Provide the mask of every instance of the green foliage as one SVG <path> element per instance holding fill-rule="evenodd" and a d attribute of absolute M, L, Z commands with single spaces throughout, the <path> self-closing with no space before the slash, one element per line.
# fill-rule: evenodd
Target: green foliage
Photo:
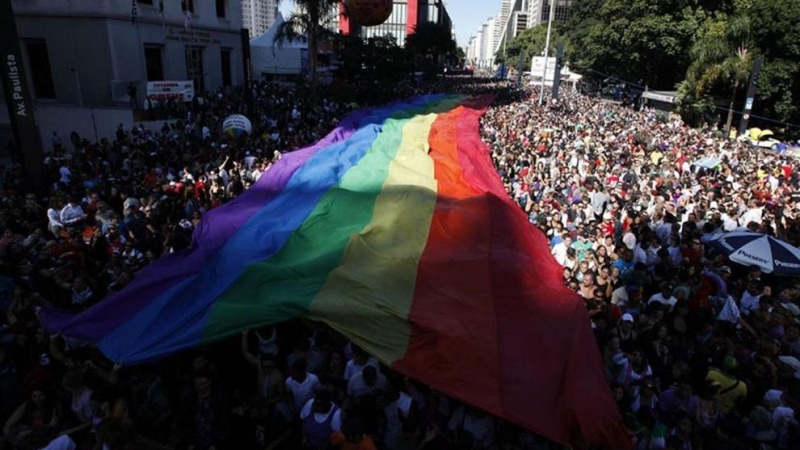
<path fill-rule="evenodd" d="M 739 109 L 755 55 L 763 55 L 763 64 L 758 83 L 759 90 L 753 113 L 796 123 L 800 121 L 800 0 L 575 0 L 571 18 L 562 29 L 568 40 L 567 59 L 571 69 L 589 77 L 602 78 L 607 74 L 634 82 L 639 81 L 653 89 L 672 89 L 677 85 L 683 100 L 679 108 L 699 118 L 708 118 L 714 103 L 713 98 L 725 98 Z"/>
<path fill-rule="evenodd" d="M 413 33 L 407 36 L 405 46 L 410 58 L 418 69 L 422 70 L 429 76 L 433 76 L 444 66 L 456 63 L 458 59 L 457 46 L 450 29 L 435 23 L 427 22 L 416 25 Z"/>
<path fill-rule="evenodd" d="M 406 48 L 413 53 L 424 55 L 451 55 L 455 54 L 457 46 L 450 29 L 435 23 L 429 22 L 417 24 L 414 30 L 406 39 Z"/>
<path fill-rule="evenodd" d="M 762 68 L 758 81 L 758 94 L 755 108 L 758 114 L 796 123 L 800 123 L 800 64 L 797 59 L 793 60 L 781 58 L 767 61 Z"/>
<path fill-rule="evenodd" d="M 653 88 L 671 88 L 682 79 L 690 62 L 688 48 L 707 13 L 693 0 L 579 0 L 574 15 L 567 25 L 566 32 L 570 42 L 568 61 L 573 70 L 590 75 L 600 72 L 631 80 L 640 80 Z"/>
<path fill-rule="evenodd" d="M 277 45 L 282 45 L 287 42 L 308 42 L 309 69 L 312 88 L 316 88 L 317 80 L 317 56 L 320 42 L 324 40 L 331 40 L 335 34 L 325 26 L 336 17 L 331 12 L 339 4 L 339 0 L 293 0 L 298 7 L 289 15 L 277 30 L 275 41 Z"/>
<path fill-rule="evenodd" d="M 368 42 L 356 36 L 337 35 L 336 40 L 336 49 L 337 59 L 340 63 L 339 73 L 352 84 L 371 83 L 378 81 L 396 81 L 401 79 L 410 72 L 405 50 L 397 45 L 395 38 L 390 35 L 374 38 Z"/>
<path fill-rule="evenodd" d="M 541 24 L 534 27 L 527 29 L 519 35 L 506 46 L 505 53 L 506 58 L 502 57 L 503 49 L 499 50 L 495 60 L 502 62 L 507 60 L 516 65 L 520 54 L 524 55 L 524 59 L 529 62 L 534 56 L 539 56 L 543 54 L 546 44 L 547 24 Z M 551 41 L 550 56 L 555 56 L 557 42 L 564 37 L 559 29 L 562 25 L 554 22 L 553 30 L 551 34 Z"/>
<path fill-rule="evenodd" d="M 800 3 L 796 0 L 749 0 L 750 5 L 749 12 L 756 51 L 764 56 L 764 63 L 758 82 L 759 93 L 755 104 L 756 111 L 763 115 L 795 123 L 800 122 Z"/>
<path fill-rule="evenodd" d="M 458 61 L 458 66 L 463 66 L 466 59 L 466 54 L 463 48 L 461 47 L 457 47 L 456 50 L 456 55 L 455 55 Z"/>
<path fill-rule="evenodd" d="M 713 123 L 719 121 L 719 113 L 712 97 L 707 95 L 699 97 L 695 97 L 695 87 L 685 81 L 680 83 L 677 88 L 677 95 L 675 107 L 676 112 L 681 115 L 684 121 L 693 126 L 701 126 L 706 123 Z"/>
<path fill-rule="evenodd" d="M 749 17 L 739 12 L 731 16 L 718 12 L 714 18 L 706 21 L 700 28 L 699 36 L 690 49 L 692 60 L 684 83 L 692 90 L 696 98 L 703 98 L 716 86 L 720 88 L 718 92 L 725 92 L 730 99 L 728 106 L 729 110 L 727 115 L 726 130 L 732 126 L 733 114 L 740 87 L 746 86 L 752 70 L 753 63 L 751 29 Z"/>

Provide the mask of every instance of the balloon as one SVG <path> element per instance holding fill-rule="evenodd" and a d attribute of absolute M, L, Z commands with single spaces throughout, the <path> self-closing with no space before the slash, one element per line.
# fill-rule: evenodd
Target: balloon
<path fill-rule="evenodd" d="M 233 114 L 224 119 L 222 128 L 225 135 L 226 135 L 231 139 L 238 139 L 248 136 L 252 131 L 252 125 L 250 121 L 246 116 L 238 114 Z"/>
<path fill-rule="evenodd" d="M 376 26 L 385 22 L 391 14 L 393 9 L 393 0 L 346 0 L 346 11 L 350 19 L 354 22 L 362 26 Z"/>

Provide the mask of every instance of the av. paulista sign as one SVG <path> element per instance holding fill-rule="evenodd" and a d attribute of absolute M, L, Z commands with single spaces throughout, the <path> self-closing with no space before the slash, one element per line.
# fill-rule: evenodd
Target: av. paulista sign
<path fill-rule="evenodd" d="M 12 132 L 23 163 L 27 179 L 31 184 L 33 188 L 40 189 L 44 187 L 43 158 L 41 140 L 36 124 L 32 99 L 27 80 L 12 7 L 11 0 L 0 0 L 0 78 L 2 82 L 11 123 Z"/>
<path fill-rule="evenodd" d="M 9 113 L 21 120 L 31 116 L 32 112 L 30 103 L 27 99 L 25 81 L 23 78 L 21 64 L 17 55 L 12 52 L 4 54 L 5 58 L 5 77 L 10 88 L 9 93 L 10 108 Z"/>

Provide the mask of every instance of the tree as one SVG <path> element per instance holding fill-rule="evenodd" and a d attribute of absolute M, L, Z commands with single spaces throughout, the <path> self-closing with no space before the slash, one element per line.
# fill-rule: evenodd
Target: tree
<path fill-rule="evenodd" d="M 672 89 L 678 85 L 682 109 L 694 116 L 708 118 L 713 115 L 713 96 L 730 97 L 743 90 L 743 78 L 755 56 L 763 55 L 763 63 L 758 82 L 758 92 L 752 113 L 795 123 L 800 122 L 800 1 L 794 0 L 576 0 L 572 8 L 570 19 L 562 30 L 567 36 L 567 59 L 572 69 L 586 76 L 605 77 L 609 75 L 633 82 L 640 81 L 652 89 Z M 745 47 L 736 42 L 735 30 L 730 28 L 733 20 L 749 22 L 749 36 Z"/>
<path fill-rule="evenodd" d="M 612 75 L 635 82 L 639 80 L 652 88 L 672 88 L 683 78 L 690 63 L 688 50 L 695 38 L 695 34 L 708 13 L 696 1 L 684 0 L 589 0 L 576 11 L 576 17 L 567 24 L 567 32 L 569 43 L 567 57 L 571 68 L 587 75 Z"/>
<path fill-rule="evenodd" d="M 729 105 L 724 135 L 728 135 L 731 127 L 736 98 L 740 88 L 747 84 L 752 68 L 752 45 L 749 16 L 742 14 L 727 16 L 720 12 L 714 20 L 707 21 L 702 28 L 699 39 L 693 45 L 690 52 L 693 61 L 687 72 L 686 82 L 689 88 L 693 89 L 695 98 L 701 98 L 720 82 L 723 88 L 729 90 Z"/>
<path fill-rule="evenodd" d="M 456 50 L 456 55 L 455 55 L 458 61 L 458 65 L 459 67 L 463 67 L 465 63 L 466 59 L 466 53 L 462 47 L 457 47 Z"/>
<path fill-rule="evenodd" d="M 758 82 L 758 98 L 755 104 L 754 112 L 779 119 L 796 123 L 800 122 L 800 3 L 796 0 L 747 0 L 753 40 L 756 51 L 764 56 L 764 63 Z"/>
<path fill-rule="evenodd" d="M 338 16 L 339 0 L 293 0 L 297 7 L 277 30 L 276 37 L 276 44 L 281 45 L 287 42 L 308 42 L 308 60 L 310 84 L 314 93 L 318 82 L 317 72 L 319 45 L 325 39 L 332 39 L 335 34 L 326 27 Z"/>
<path fill-rule="evenodd" d="M 542 56 L 546 44 L 547 24 L 541 24 L 534 27 L 527 29 L 521 33 L 507 45 L 505 51 L 507 59 L 513 64 L 518 60 L 520 55 L 523 55 L 524 60 L 530 63 L 531 59 L 535 56 Z M 563 37 L 559 30 L 560 24 L 554 23 L 553 30 L 551 34 L 551 41 L 550 56 L 555 56 L 556 50 L 556 43 Z M 502 50 L 497 53 L 500 58 Z"/>
<path fill-rule="evenodd" d="M 412 55 L 415 62 L 419 65 L 430 75 L 434 74 L 444 62 L 456 59 L 456 52 L 457 46 L 450 29 L 435 23 L 429 22 L 425 22 L 416 25 L 413 33 L 407 36 L 405 44 L 406 50 Z"/>

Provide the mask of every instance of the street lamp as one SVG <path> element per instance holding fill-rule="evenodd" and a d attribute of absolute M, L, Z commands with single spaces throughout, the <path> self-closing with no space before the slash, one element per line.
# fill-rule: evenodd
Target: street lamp
<path fill-rule="evenodd" d="M 543 102 L 545 86 L 545 82 L 548 64 L 549 49 L 550 45 L 552 26 L 554 18 L 555 12 L 555 5 L 557 0 L 550 0 L 550 7 L 548 25 L 546 39 L 544 62 L 543 66 L 544 66 L 541 83 L 541 88 L 538 103 L 540 107 Z M 554 78 L 558 75 L 554 73 Z"/>

